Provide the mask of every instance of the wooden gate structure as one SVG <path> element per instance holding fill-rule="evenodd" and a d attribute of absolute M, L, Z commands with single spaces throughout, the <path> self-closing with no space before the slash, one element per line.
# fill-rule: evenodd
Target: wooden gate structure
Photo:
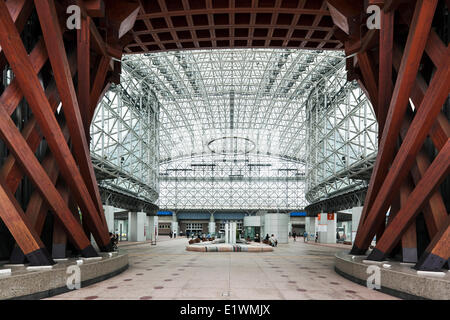
<path fill-rule="evenodd" d="M 257 47 L 296 48 L 319 50 L 345 50 L 348 79 L 358 81 L 372 102 L 379 125 L 379 151 L 372 175 L 352 253 L 356 255 L 365 254 L 375 235 L 378 241 L 367 259 L 382 261 L 401 247 L 403 256 L 417 261 L 416 268 L 422 270 L 439 270 L 448 262 L 450 249 L 449 206 L 450 134 L 448 97 L 450 86 L 450 55 L 448 43 L 448 0 L 206 0 L 157 0 L 153 1 L 83 0 L 0 0 L 0 68 L 4 75 L 0 83 L 0 138 L 7 151 L 0 172 L 0 218 L 16 244 L 11 253 L 11 261 L 22 262 L 26 259 L 32 265 L 48 265 L 54 262 L 42 239 L 50 239 L 53 257 L 63 254 L 68 243 L 85 257 L 98 256 L 90 241 L 91 234 L 102 252 L 111 250 L 107 226 L 89 151 L 89 128 L 98 102 L 111 84 L 120 82 L 121 55 L 170 50 L 231 47 Z M 417 233 L 416 219 L 420 216 L 425 220 L 426 230 Z M 52 231 L 44 231 L 44 223 L 49 215 L 54 217 Z M 368 20 L 375 23 L 379 17 L 381 28 L 369 29 Z M 31 191 L 26 197 L 18 197 L 18 189 Z M 425 241 L 427 248 L 418 251 L 418 246 Z M 37 35 L 29 39 L 31 27 Z M 75 30 L 68 21 L 74 22 Z"/>

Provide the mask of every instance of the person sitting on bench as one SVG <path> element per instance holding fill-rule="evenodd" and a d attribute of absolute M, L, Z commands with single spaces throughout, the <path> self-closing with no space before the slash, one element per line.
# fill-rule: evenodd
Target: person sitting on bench
<path fill-rule="evenodd" d="M 275 247 L 277 246 L 277 240 L 274 235 L 275 234 L 272 234 L 269 240 L 270 240 L 272 246 Z"/>

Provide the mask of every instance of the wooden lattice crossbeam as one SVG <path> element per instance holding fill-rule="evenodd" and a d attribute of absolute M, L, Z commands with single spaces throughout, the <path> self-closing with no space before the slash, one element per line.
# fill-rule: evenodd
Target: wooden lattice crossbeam
<path fill-rule="evenodd" d="M 433 16 L 437 4 L 437 0 L 433 1 L 418 1 L 415 10 L 408 37 L 390 104 L 385 126 L 380 141 L 376 163 L 371 178 L 364 206 L 359 225 L 360 229 L 368 216 L 368 212 L 374 202 L 386 174 L 395 152 L 395 144 L 400 130 L 401 120 L 405 113 L 412 88 L 413 82 L 419 69 L 419 65 L 426 43 L 428 34 L 430 30 Z M 362 232 L 356 239 L 352 252 L 356 254 L 366 250 L 372 239 L 369 233 L 362 238 Z M 378 108 L 376 104 L 374 108 Z"/>
<path fill-rule="evenodd" d="M 385 259 L 386 253 L 391 251 L 395 245 L 411 224 L 414 218 L 420 211 L 423 205 L 433 192 L 450 172 L 450 138 L 426 172 L 423 177 L 411 193 L 400 210 L 389 225 L 381 238 L 377 242 L 376 246 L 368 257 L 369 260 L 381 260 Z M 449 246 L 443 251 L 444 255 L 437 258 L 427 260 L 421 263 L 421 267 L 430 270 L 440 270 L 447 260 L 442 257 L 447 257 L 450 252 Z M 440 237 L 439 233 L 435 236 Z"/>
<path fill-rule="evenodd" d="M 97 256 L 86 234 L 92 233 L 101 250 L 111 250 L 104 213 L 89 152 L 89 127 L 98 101 L 109 87 L 107 75 L 111 68 L 111 57 L 107 55 L 108 47 L 91 19 L 90 15 L 100 18 L 105 16 L 104 1 L 69 1 L 58 3 L 56 9 L 54 1 L 35 1 L 36 8 L 43 35 L 28 56 L 19 35 L 33 10 L 33 2 L 21 0 L 0 0 L 0 60 L 2 69 L 8 64 L 14 73 L 14 78 L 0 95 L 0 136 L 11 152 L 0 171 L 2 205 L 0 209 L 0 217 L 6 224 L 17 243 L 10 259 L 23 263 L 25 256 L 31 264 L 49 264 L 54 263 L 39 238 L 49 209 L 55 216 L 53 243 L 53 255 L 58 258 L 65 254 L 65 244 L 68 238 L 84 256 Z M 83 12 L 83 28 L 79 31 L 75 49 L 67 55 L 62 34 L 66 31 L 64 17 L 61 13 L 65 5 L 79 4 Z M 24 213 L 13 196 L 24 176 L 31 180 L 35 188 Z M 10 117 L 24 98 L 33 112 L 20 133 Z M 38 78 L 48 60 L 50 61 L 54 79 L 43 89 Z M 44 138 L 50 148 L 40 164 L 34 153 Z M 54 114 L 61 102 L 66 121 L 57 121 Z M 78 90 L 74 85 L 72 79 L 78 70 Z M 78 215 L 78 205 L 83 213 L 83 227 Z M 91 72 L 96 75 L 91 81 Z M 100 66 L 94 65 L 99 60 Z"/>
<path fill-rule="evenodd" d="M 379 260 L 384 259 L 395 247 L 401 238 L 402 242 L 404 261 L 408 260 L 407 253 L 408 249 L 416 249 L 418 240 L 416 236 L 415 217 L 419 212 L 423 211 L 429 235 L 435 239 L 420 260 L 416 267 L 425 270 L 439 270 L 448 259 L 448 238 L 445 238 L 448 216 L 441 193 L 437 188 L 448 175 L 447 143 L 450 135 L 449 121 L 441 109 L 449 94 L 449 48 L 445 46 L 434 30 L 427 30 L 431 23 L 437 1 L 417 1 L 413 17 L 407 10 L 402 10 L 400 15 L 405 23 L 411 27 L 406 46 L 402 54 L 397 43 L 395 34 L 387 41 L 382 34 L 389 34 L 389 30 L 381 30 L 379 52 L 379 83 L 390 84 L 387 75 L 393 68 L 397 70 L 396 88 L 401 89 L 391 95 L 383 84 L 378 87 L 377 116 L 380 124 L 383 120 L 383 104 L 379 101 L 390 99 L 390 108 L 386 126 L 380 128 L 381 138 L 379 155 L 364 206 L 364 214 L 361 220 L 352 253 L 361 254 L 365 252 L 376 232 L 377 236 L 377 245 L 367 259 Z M 416 69 L 424 51 L 433 62 L 435 70 L 429 86 Z M 435 147 L 438 155 L 431 163 L 425 150 L 420 150 L 427 134 Z M 383 232 L 377 233 L 378 227 L 384 226 L 385 213 L 391 205 L 388 225 Z M 407 106 L 410 98 L 416 108 L 414 118 L 412 112 L 405 114 L 403 106 Z M 402 139 L 401 148 L 396 149 L 398 132 Z M 439 246 L 439 256 L 433 256 L 432 249 Z M 386 46 L 392 48 L 392 58 L 390 52 L 385 50 Z M 386 65 L 385 59 L 391 60 L 392 65 Z M 408 181 L 409 173 L 413 179 L 414 184 Z M 426 19 L 420 20 L 423 14 L 428 15 Z M 362 83 L 366 86 L 366 76 Z M 413 201 L 415 208 L 410 208 Z M 382 42 L 393 41 L 388 44 Z"/>
<path fill-rule="evenodd" d="M 75 178 L 73 182 L 69 181 L 64 169 L 62 169 L 62 173 L 71 189 L 77 192 L 77 203 L 81 200 L 87 200 L 85 204 L 87 210 L 92 219 L 97 220 L 93 216 L 96 214 L 100 218 L 104 228 L 106 228 L 106 222 L 94 172 L 90 157 L 88 144 L 86 139 L 86 135 L 75 89 L 73 83 L 61 33 L 59 26 L 57 13 L 53 0 L 47 1 L 35 1 L 36 7 L 40 20 L 41 26 L 57 86 L 59 91 L 65 115 L 71 121 L 67 121 L 73 146 L 73 151 L 80 169 L 80 175 L 84 180 L 87 190 L 77 189 L 83 186 L 77 179 L 78 172 L 71 173 Z M 79 75 L 89 69 L 89 65 L 86 67 L 79 63 Z M 89 93 L 89 83 L 90 79 L 80 79 L 85 81 L 85 83 L 81 83 L 80 88 L 87 85 L 87 90 Z M 109 242 L 108 237 L 98 243 L 104 246 Z M 97 209 L 95 213 L 88 199 L 92 200 Z M 87 103 L 88 96 L 83 101 Z M 88 58 L 83 57 L 88 62 Z M 83 107 L 87 108 L 87 104 Z"/>
<path fill-rule="evenodd" d="M 350 30 L 357 30 L 359 21 L 348 0 L 330 1 L 334 8 L 331 14 L 334 22 L 344 27 L 343 31 L 348 33 L 344 44 L 346 53 L 352 55 L 347 66 L 352 78 L 356 78 L 372 102 L 379 126 L 379 152 L 370 183 L 356 237 L 351 254 L 364 254 L 376 234 L 377 245 L 367 259 L 380 260 L 386 258 L 400 242 L 403 249 L 403 259 L 407 261 L 408 249 L 417 253 L 417 243 L 415 219 L 418 213 L 423 212 L 428 233 L 433 239 L 426 251 L 420 258 L 416 268 L 427 270 L 439 270 L 448 259 L 448 215 L 439 186 L 448 176 L 448 140 L 450 136 L 450 125 L 447 117 L 441 109 L 449 95 L 449 67 L 450 51 L 431 26 L 438 2 L 437 0 L 398 1 L 371 1 L 365 5 L 374 4 L 382 6 L 380 31 L 378 42 L 374 42 L 372 30 L 365 31 L 359 36 Z M 429 85 L 424 79 L 418 66 L 424 62 L 424 55 L 428 56 L 434 69 Z M 427 148 L 422 147 L 428 136 L 438 156 L 432 159 Z M 410 28 L 404 49 L 398 44 L 402 42 L 401 33 L 405 28 L 398 25 L 405 25 Z M 389 206 L 390 213 L 387 225 L 384 224 Z M 414 104 L 410 109 L 409 99 Z M 410 258 L 415 261 L 414 254 Z"/>
<path fill-rule="evenodd" d="M 355 251 L 368 245 L 372 239 L 373 234 L 370 229 L 380 224 L 383 218 L 383 212 L 386 212 L 392 200 L 393 195 L 408 172 L 410 170 L 416 156 L 442 107 L 443 104 L 447 98 L 450 87 L 450 50 L 448 55 L 434 76 L 430 85 L 420 106 L 417 111 L 410 128 L 384 180 L 365 220 L 360 231 L 361 236 L 356 238 L 354 247 Z M 379 161 L 383 160 L 381 157 Z"/>

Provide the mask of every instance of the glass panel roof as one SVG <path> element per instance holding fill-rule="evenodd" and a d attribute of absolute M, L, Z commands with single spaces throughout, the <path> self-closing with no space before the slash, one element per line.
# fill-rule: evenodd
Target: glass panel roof
<path fill-rule="evenodd" d="M 286 159 L 303 162 L 306 158 L 306 118 L 305 105 L 311 90 L 321 80 L 342 74 L 345 83 L 345 73 L 338 71 L 346 64 L 342 52 L 283 49 L 223 49 L 219 50 L 178 51 L 126 56 L 122 67 L 127 70 L 123 74 L 130 76 L 129 81 L 146 82 L 155 92 L 161 105 L 160 114 L 160 162 L 206 154 L 256 154 L 276 156 Z"/>

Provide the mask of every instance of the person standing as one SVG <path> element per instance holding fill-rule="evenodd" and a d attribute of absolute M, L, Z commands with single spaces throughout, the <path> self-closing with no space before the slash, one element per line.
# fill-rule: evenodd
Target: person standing
<path fill-rule="evenodd" d="M 307 242 L 308 240 L 308 234 L 306 230 L 303 234 L 304 242 Z"/>
<path fill-rule="evenodd" d="M 294 240 L 295 243 L 296 241 L 296 239 L 297 235 L 295 231 L 293 231 L 292 236 Z"/>

